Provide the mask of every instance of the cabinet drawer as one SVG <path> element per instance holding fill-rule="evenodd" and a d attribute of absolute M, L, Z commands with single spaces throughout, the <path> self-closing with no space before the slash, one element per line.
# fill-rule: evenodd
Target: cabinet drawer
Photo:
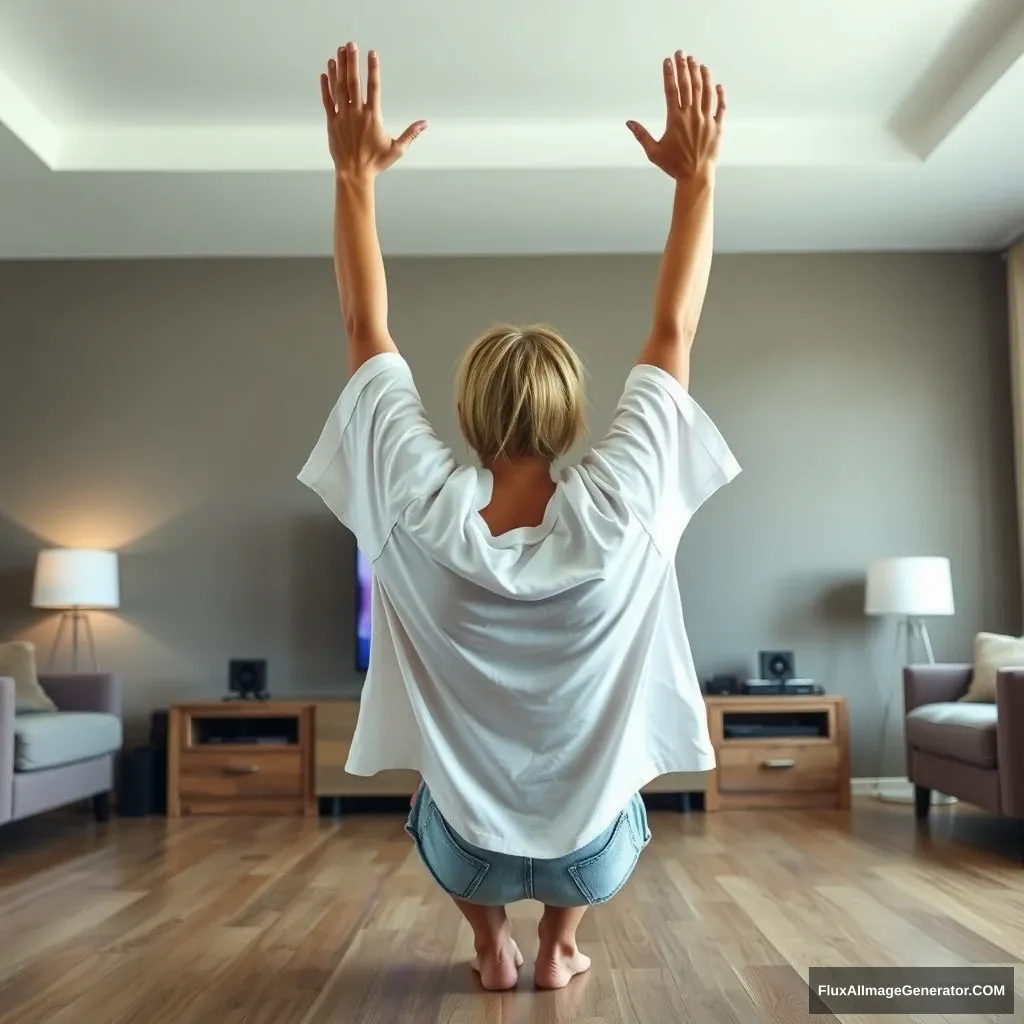
<path fill-rule="evenodd" d="M 718 787 L 722 792 L 821 791 L 834 789 L 839 782 L 839 748 L 831 744 L 755 744 L 731 745 L 725 742 L 718 751 Z"/>
<path fill-rule="evenodd" d="M 216 799 L 234 797 L 301 797 L 303 788 L 301 756 L 298 750 L 243 752 L 200 751 L 192 750 L 183 753 L 181 758 L 179 791 L 182 797 Z"/>

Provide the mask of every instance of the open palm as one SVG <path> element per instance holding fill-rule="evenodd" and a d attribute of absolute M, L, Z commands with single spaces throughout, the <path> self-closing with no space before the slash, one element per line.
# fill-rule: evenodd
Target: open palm
<path fill-rule="evenodd" d="M 664 132 L 660 139 L 655 139 L 645 127 L 634 121 L 627 122 L 627 126 L 640 143 L 650 161 L 676 180 L 695 177 L 713 171 L 718 154 L 726 110 L 725 92 L 722 85 L 713 86 L 709 69 L 681 51 L 662 62 L 666 105 L 666 123 Z"/>
<path fill-rule="evenodd" d="M 358 48 L 351 42 L 337 51 L 337 57 L 328 62 L 327 72 L 321 75 L 321 92 L 327 118 L 329 146 L 336 171 L 339 175 L 355 177 L 375 176 L 395 163 L 427 126 L 425 121 L 414 122 L 396 139 L 384 129 L 381 105 L 381 77 L 379 56 L 372 49 L 368 56 L 368 78 L 366 95 L 362 91 Z"/>

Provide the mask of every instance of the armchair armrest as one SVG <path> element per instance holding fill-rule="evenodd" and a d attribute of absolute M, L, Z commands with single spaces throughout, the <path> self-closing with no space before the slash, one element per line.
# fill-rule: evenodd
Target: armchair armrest
<path fill-rule="evenodd" d="M 922 705 L 955 701 L 962 697 L 967 691 L 973 674 L 973 664 L 940 664 L 938 665 L 917 665 L 905 667 L 903 672 L 904 712 L 908 712 Z"/>
<path fill-rule="evenodd" d="M 102 712 L 122 717 L 122 683 L 119 677 L 105 673 L 74 673 L 70 674 L 43 674 L 39 676 L 40 684 L 61 711 L 79 711 Z"/>
<path fill-rule="evenodd" d="M 15 705 L 15 685 L 13 677 L 0 676 L 0 823 L 10 819 L 13 812 L 13 778 L 15 755 L 14 745 Z"/>
<path fill-rule="evenodd" d="M 1024 668 L 1010 668 L 998 671 L 996 679 L 997 731 L 997 761 L 999 769 L 1000 799 L 1003 813 L 1011 817 L 1024 819 L 1024 712 Z"/>

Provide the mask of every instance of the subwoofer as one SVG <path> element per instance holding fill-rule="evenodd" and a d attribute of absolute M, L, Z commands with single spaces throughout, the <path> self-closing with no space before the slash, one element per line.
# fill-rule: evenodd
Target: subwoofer
<path fill-rule="evenodd" d="M 781 684 L 795 677 L 795 654 L 791 651 L 759 651 L 759 678 Z"/>
<path fill-rule="evenodd" d="M 267 661 L 263 659 L 232 659 L 229 663 L 229 690 L 233 695 L 243 698 L 264 700 L 270 698 L 267 689 Z"/>

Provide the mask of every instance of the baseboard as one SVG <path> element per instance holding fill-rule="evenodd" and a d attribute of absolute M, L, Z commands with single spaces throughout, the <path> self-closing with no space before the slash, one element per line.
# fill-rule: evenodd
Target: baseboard
<path fill-rule="evenodd" d="M 851 792 L 855 795 L 871 795 L 878 787 L 893 792 L 904 793 L 911 798 L 913 794 L 913 785 L 906 777 L 882 777 L 876 778 L 864 777 L 862 778 L 852 778 L 851 783 Z"/>
<path fill-rule="evenodd" d="M 910 780 L 904 777 L 886 777 L 874 778 L 867 777 L 851 779 L 851 791 L 853 795 L 861 795 L 872 796 L 880 789 L 899 801 L 913 802 L 914 792 L 914 787 Z M 932 803 L 946 805 L 956 802 L 956 798 L 938 792 L 932 791 Z"/>

